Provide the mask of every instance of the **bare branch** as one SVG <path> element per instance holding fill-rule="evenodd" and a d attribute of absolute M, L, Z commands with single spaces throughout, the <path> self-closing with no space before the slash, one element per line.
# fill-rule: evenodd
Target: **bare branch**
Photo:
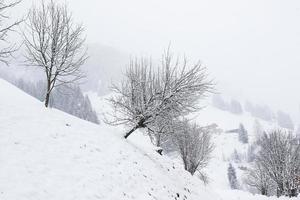
<path fill-rule="evenodd" d="M 81 66 L 85 63 L 88 58 L 86 49 L 84 45 L 85 39 L 83 36 L 84 29 L 82 25 L 74 24 L 72 15 L 70 14 L 66 5 L 60 5 L 52 0 L 47 5 L 43 0 L 39 7 L 34 7 L 29 11 L 28 18 L 25 29 L 23 32 L 23 37 L 25 42 L 26 52 L 25 56 L 27 65 L 40 67 L 45 72 L 47 84 L 47 91 L 46 95 L 45 106 L 48 107 L 50 95 L 53 89 L 60 86 L 77 82 L 85 77 L 84 73 L 81 70 Z"/>
<path fill-rule="evenodd" d="M 160 66 L 152 67 L 152 61 L 148 59 L 139 59 L 131 60 L 130 64 L 125 75 L 125 79 L 120 86 L 113 85 L 112 90 L 115 96 L 109 100 L 114 109 L 113 117 L 114 119 L 109 123 L 113 125 L 126 124 L 134 128 L 126 135 L 126 139 L 131 134 L 133 129 L 142 128 L 151 128 L 157 121 L 174 119 L 202 109 L 199 105 L 199 99 L 204 97 L 213 90 L 213 82 L 207 79 L 206 68 L 202 67 L 200 63 L 196 63 L 195 65 L 189 66 L 186 57 L 180 62 L 179 58 L 174 59 L 169 49 L 163 56 Z"/>
<path fill-rule="evenodd" d="M 7 13 L 8 11 L 20 3 L 21 3 L 21 0 L 14 1 L 10 3 L 8 3 L 4 0 L 0 0 L 0 38 L 1 46 L 2 46 L 0 50 L 0 62 L 5 63 L 7 66 L 9 63 L 8 58 L 12 56 L 14 52 L 18 50 L 19 45 L 18 47 L 16 44 L 11 44 L 8 40 L 8 36 L 9 32 L 14 32 L 16 27 L 24 20 L 16 20 L 18 21 L 9 22 L 10 18 L 11 18 Z"/>
<path fill-rule="evenodd" d="M 182 159 L 184 166 L 185 170 L 189 171 L 192 175 L 198 170 L 202 169 L 208 165 L 208 161 L 210 160 L 212 151 L 213 151 L 214 147 L 211 141 L 212 133 L 210 127 L 200 127 L 196 124 L 191 124 L 187 119 L 182 121 L 176 121 L 173 126 L 174 133 L 173 136 L 174 143 L 177 145 L 179 153 Z"/>

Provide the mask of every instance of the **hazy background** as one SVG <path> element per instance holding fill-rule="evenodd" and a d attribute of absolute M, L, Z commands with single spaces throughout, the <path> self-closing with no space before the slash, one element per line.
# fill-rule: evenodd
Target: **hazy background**
<path fill-rule="evenodd" d="M 100 52 L 104 45 L 123 55 L 122 59 L 111 57 L 112 61 L 116 60 L 113 73 L 106 73 L 107 77 L 117 72 L 117 68 L 122 66 L 128 56 L 144 55 L 158 58 L 171 41 L 174 52 L 185 54 L 193 60 L 200 59 L 208 69 L 212 77 L 218 83 L 217 87 L 220 92 L 242 99 L 248 99 L 261 103 L 265 103 L 277 109 L 282 109 L 287 111 L 295 117 L 300 118 L 300 77 L 300 0 L 294 0 L 187 0 L 183 1 L 177 0 L 87 0 L 63 0 L 68 3 L 77 21 L 85 24 L 88 44 L 92 44 L 93 64 L 97 66 L 97 60 L 106 55 Z M 31 0 L 24 0 L 23 6 L 19 7 L 20 14 L 33 4 Z M 111 66 L 100 66 L 109 69 Z"/>

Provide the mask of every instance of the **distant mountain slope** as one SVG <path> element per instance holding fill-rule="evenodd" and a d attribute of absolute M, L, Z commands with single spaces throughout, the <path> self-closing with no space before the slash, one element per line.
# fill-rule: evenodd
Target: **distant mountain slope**
<path fill-rule="evenodd" d="M 207 107 L 195 114 L 192 118 L 201 125 L 205 125 L 214 123 L 218 125 L 219 132 L 214 135 L 214 140 L 215 148 L 212 159 L 206 172 L 210 178 L 210 187 L 215 188 L 217 194 L 221 195 L 226 198 L 234 200 L 239 199 L 273 199 L 277 199 L 277 197 L 272 197 L 268 198 L 263 196 L 253 196 L 246 190 L 249 188 L 244 182 L 247 178 L 245 168 L 249 166 L 248 160 L 249 148 L 255 141 L 256 134 L 255 127 L 256 122 L 260 124 L 261 131 L 270 131 L 278 128 L 283 129 L 275 122 L 267 121 L 254 117 L 248 112 L 244 112 L 241 114 L 234 114 L 230 112 L 221 110 L 209 104 Z M 239 190 L 231 190 L 228 180 L 227 171 L 229 163 L 232 163 L 235 168 L 237 175 L 239 187 Z M 247 131 L 249 139 L 249 142 L 245 144 L 239 141 L 239 134 L 231 130 L 239 129 L 241 123 Z M 238 152 L 239 161 L 235 161 L 234 156 L 234 152 Z"/>
<path fill-rule="evenodd" d="M 150 148 L 142 148 L 134 146 L 131 142 L 121 139 L 119 130 L 93 124 L 79 119 L 54 109 L 45 109 L 41 103 L 0 78 L 0 200 L 88 200 L 97 200 L 101 199 L 118 200 L 134 199 L 139 200 L 168 200 L 172 199 L 183 200 L 195 200 L 199 199 L 208 200 L 217 200 L 222 198 L 216 196 L 197 179 L 192 177 L 179 166 L 171 162 L 168 158 L 160 156 Z"/>
<path fill-rule="evenodd" d="M 109 88 L 112 82 L 119 80 L 124 72 L 122 70 L 129 62 L 130 56 L 125 53 L 121 52 L 118 50 L 108 46 L 97 44 L 90 44 L 88 50 L 89 58 L 82 68 L 87 74 L 87 78 L 82 86 L 82 88 L 88 91 L 91 90 L 98 92 L 100 94 L 106 94 L 109 92 Z"/>

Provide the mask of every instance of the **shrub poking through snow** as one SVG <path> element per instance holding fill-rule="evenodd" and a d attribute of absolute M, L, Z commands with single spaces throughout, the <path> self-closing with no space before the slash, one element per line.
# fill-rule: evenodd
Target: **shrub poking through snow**
<path fill-rule="evenodd" d="M 248 169 L 246 174 L 247 174 L 245 181 L 245 183 L 251 187 L 255 188 L 261 195 L 266 195 L 267 197 L 270 193 L 270 190 L 272 186 L 273 183 L 272 182 L 264 168 L 258 163 L 256 163 L 249 169 Z"/>

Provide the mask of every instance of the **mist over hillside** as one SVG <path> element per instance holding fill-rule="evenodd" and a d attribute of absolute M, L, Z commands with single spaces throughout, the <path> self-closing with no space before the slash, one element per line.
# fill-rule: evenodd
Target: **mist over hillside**
<path fill-rule="evenodd" d="M 130 0 L 90 1 L 66 0 L 0 0 L 0 200 L 196 200 L 295 200 L 300 198 L 300 107 L 299 78 L 300 26 L 296 26 L 300 20 L 300 3 L 296 0 L 287 1 L 277 0 L 215 0 L 211 1 L 199 0 Z"/>
<path fill-rule="evenodd" d="M 103 95 L 110 92 L 109 88 L 112 83 L 120 81 L 124 73 L 124 70 L 128 64 L 131 57 L 125 53 L 120 51 L 117 49 L 103 45 L 95 44 L 89 44 L 88 47 L 89 58 L 83 67 L 86 72 L 87 77 L 82 86 L 83 90 L 90 90 L 97 91 L 99 95 Z"/>

